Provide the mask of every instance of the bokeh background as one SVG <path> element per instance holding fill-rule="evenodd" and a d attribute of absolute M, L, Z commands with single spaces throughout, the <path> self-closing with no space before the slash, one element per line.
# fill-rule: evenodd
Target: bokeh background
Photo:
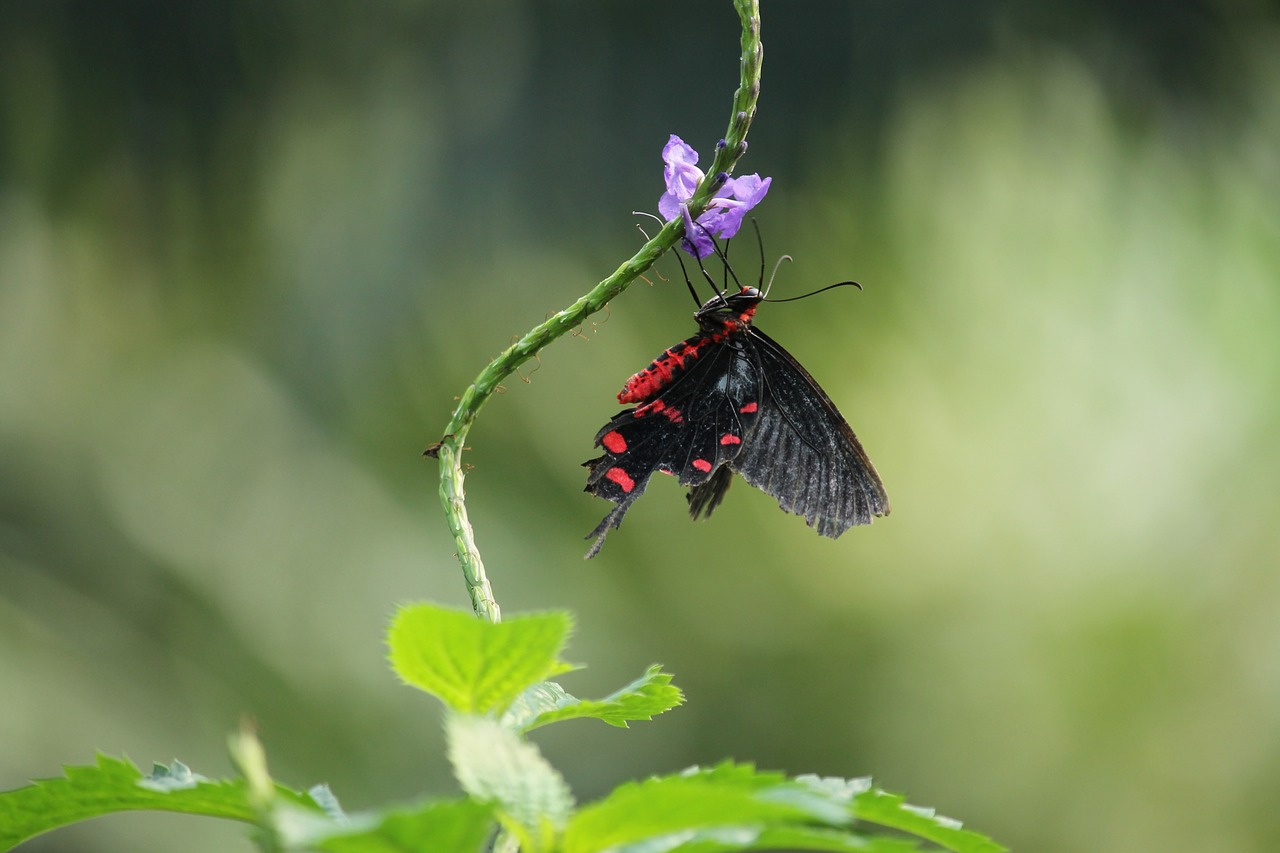
<path fill-rule="evenodd" d="M 591 667 L 563 680 L 577 695 L 600 696 L 662 661 L 688 694 L 688 706 L 628 732 L 580 721 L 537 736 L 583 800 L 624 780 L 731 757 L 794 773 L 866 775 L 1024 851 L 1280 850 L 1280 40 L 1280 15 L 1266 2 L 766 2 L 763 96 L 743 170 L 775 177 L 759 216 L 767 255 L 793 254 L 775 286 L 785 296 L 851 277 L 866 287 L 763 310 L 760 324 L 802 359 L 847 414 L 885 478 L 894 515 L 832 543 L 740 483 L 712 521 L 690 524 L 676 483 L 658 480 L 591 564 L 582 539 L 608 508 L 583 492 L 583 461 L 623 379 L 693 329 L 690 301 L 669 258 L 575 336 L 559 340 L 487 405 L 470 437 L 470 512 L 505 612 L 567 607 L 579 622 L 570 657 Z M 656 210 L 662 144 L 674 131 L 706 153 L 723 133 L 737 71 L 738 23 L 729 3 L 20 2 L 0 7 L 0 788 L 91 761 L 95 750 L 229 775 L 224 738 L 245 714 L 257 719 L 276 777 L 297 787 L 327 780 L 348 809 L 453 792 L 434 702 L 397 684 L 385 666 L 382 634 L 395 604 L 420 599 L 467 604 L 436 496 L 436 464 L 419 456 L 446 424 L 456 394 L 501 347 L 610 273 L 640 242 L 633 210 Z M 30 843 L 30 851 L 248 850 L 241 828 L 169 815 L 103 818 Z M 735 252 L 750 277 L 759 261 L 749 242 Z"/>

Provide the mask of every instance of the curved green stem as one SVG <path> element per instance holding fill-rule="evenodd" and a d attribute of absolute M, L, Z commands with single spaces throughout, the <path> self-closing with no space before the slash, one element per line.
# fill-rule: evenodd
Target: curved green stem
<path fill-rule="evenodd" d="M 484 403 L 510 374 L 549 343 L 580 325 L 587 317 L 603 308 L 644 272 L 683 235 L 683 222 L 678 218 L 668 223 L 635 254 L 579 300 L 532 329 L 485 367 L 462 395 L 436 452 L 441 465 L 440 496 L 476 615 L 496 622 L 500 620 L 500 608 L 494 598 L 466 511 L 461 454 L 467 433 Z M 742 24 L 740 84 L 734 96 L 733 110 L 723 144 L 717 150 L 705 179 L 687 205 L 696 220 L 715 192 L 717 175 L 731 172 L 746 148 L 746 136 L 756 111 L 762 59 L 758 0 L 734 0 Z"/>

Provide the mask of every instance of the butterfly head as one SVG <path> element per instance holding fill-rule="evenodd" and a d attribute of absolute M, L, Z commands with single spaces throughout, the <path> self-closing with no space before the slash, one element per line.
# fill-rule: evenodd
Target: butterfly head
<path fill-rule="evenodd" d="M 702 327 L 720 329 L 727 325 L 742 328 L 750 325 L 757 306 L 763 298 L 761 291 L 754 286 L 743 286 L 738 291 L 718 295 L 704 303 L 694 316 Z"/>

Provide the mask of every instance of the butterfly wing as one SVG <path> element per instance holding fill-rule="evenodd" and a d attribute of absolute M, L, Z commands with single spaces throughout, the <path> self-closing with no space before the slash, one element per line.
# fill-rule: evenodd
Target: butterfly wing
<path fill-rule="evenodd" d="M 733 340 L 707 347 L 688 369 L 644 404 L 619 413 L 597 433 L 594 443 L 605 451 L 602 456 L 584 463 L 589 470 L 586 491 L 618 504 L 587 537 L 596 540 L 586 556 L 590 558 L 599 551 L 609 530 L 617 528 L 628 509 L 643 493 L 653 473 L 659 471 L 677 476 L 681 484 L 695 489 L 719 477 L 718 472 L 740 454 L 758 416 L 761 384 L 756 362 Z"/>
<path fill-rule="evenodd" d="M 751 329 L 748 353 L 756 362 L 761 379 L 758 418 L 741 452 L 727 464 L 750 484 L 773 496 L 784 510 L 801 516 L 822 535 L 837 538 L 851 526 L 871 523 L 872 517 L 887 515 L 891 507 L 877 472 L 843 416 L 805 369 L 779 345 L 758 329 Z M 705 504 L 709 514 L 728 486 L 727 478 L 718 476 L 694 488 L 689 497 L 692 511 Z"/>

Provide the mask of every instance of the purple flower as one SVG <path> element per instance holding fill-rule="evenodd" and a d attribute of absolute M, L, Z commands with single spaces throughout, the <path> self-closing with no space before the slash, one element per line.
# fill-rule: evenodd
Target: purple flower
<path fill-rule="evenodd" d="M 668 221 L 679 215 L 684 216 L 686 232 L 682 247 L 700 260 L 713 252 L 712 237 L 730 238 L 739 231 L 746 213 L 764 198 L 771 183 L 771 178 L 761 179 L 758 174 L 726 179 L 695 224 L 684 207 L 706 175 L 697 166 L 699 154 L 676 136 L 672 134 L 663 150 L 664 178 L 667 190 L 658 201 L 659 213 Z"/>
<path fill-rule="evenodd" d="M 698 185 L 704 178 L 704 172 L 696 167 L 699 157 L 698 153 L 675 135 L 671 135 L 662 155 L 664 163 L 664 181 L 668 191 L 660 198 L 658 206 L 660 214 L 668 221 L 679 215 L 679 207 L 691 198 Z"/>

